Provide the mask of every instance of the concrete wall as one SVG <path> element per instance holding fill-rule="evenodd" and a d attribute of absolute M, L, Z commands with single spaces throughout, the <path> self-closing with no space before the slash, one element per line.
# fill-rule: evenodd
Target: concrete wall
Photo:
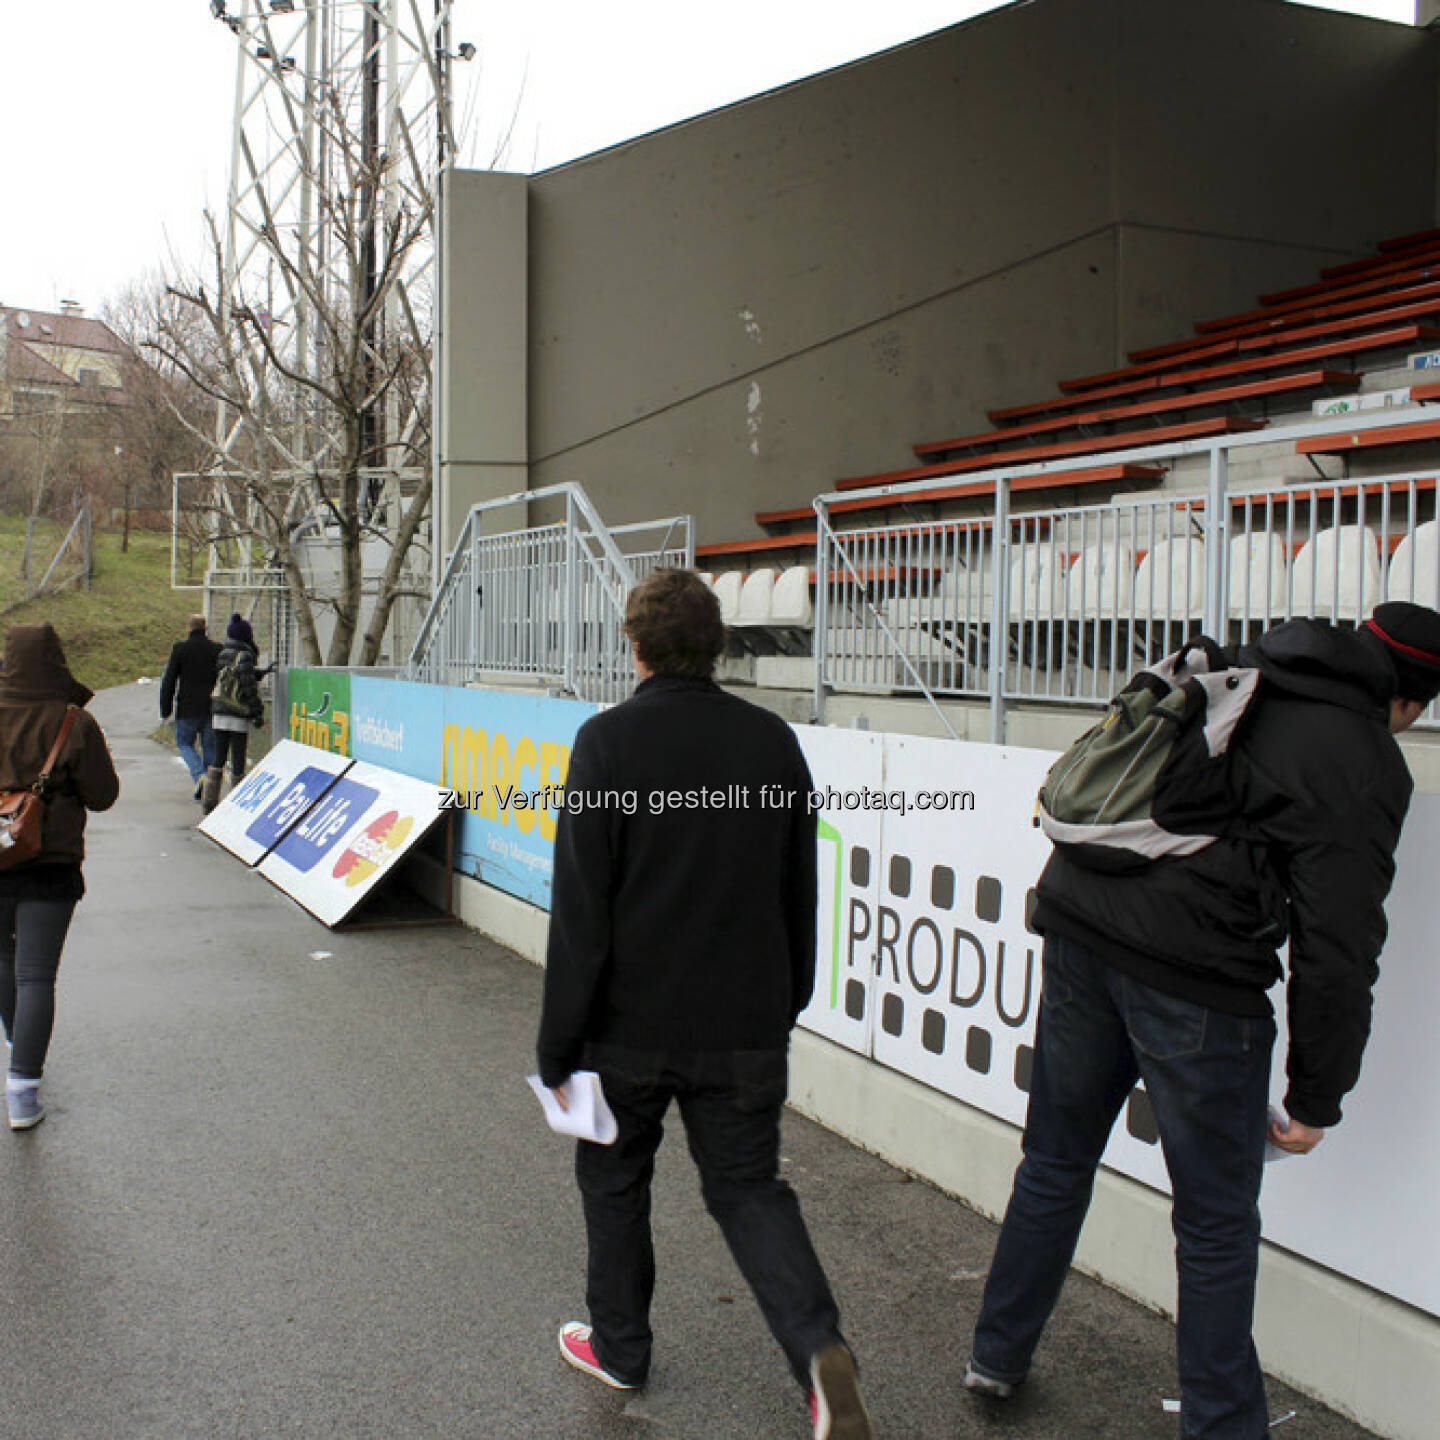
<path fill-rule="evenodd" d="M 525 176 L 454 171 L 445 174 L 441 192 L 437 345 L 440 379 L 436 420 L 440 469 L 435 507 L 437 563 L 443 564 L 472 504 L 527 489 L 528 181 Z"/>
<path fill-rule="evenodd" d="M 1194 320 L 1250 306 L 1259 292 L 1311 279 L 1319 267 L 1434 222 L 1436 179 L 1434 37 L 1418 30 L 1264 0 L 1036 0 L 534 177 L 530 185 L 529 482 L 581 481 L 615 522 L 688 509 L 699 517 L 701 541 L 755 534 L 754 510 L 804 502 L 842 476 L 906 466 L 910 443 L 986 427 L 985 409 L 1052 394 L 1058 379 L 1123 363 L 1126 350 L 1183 336 Z"/>

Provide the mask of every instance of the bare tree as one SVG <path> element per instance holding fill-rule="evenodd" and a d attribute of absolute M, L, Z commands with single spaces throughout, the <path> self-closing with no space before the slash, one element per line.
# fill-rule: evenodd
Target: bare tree
<path fill-rule="evenodd" d="M 146 348 L 160 364 L 210 400 L 221 418 L 213 431 L 192 415 L 175 412 L 190 435 L 207 446 L 205 495 L 194 500 L 215 555 L 226 554 L 242 572 L 256 566 L 282 574 L 306 661 L 336 665 L 376 663 L 397 600 L 428 600 L 428 572 L 417 580 L 412 552 L 424 531 L 431 499 L 428 298 L 414 283 L 430 254 L 434 198 L 429 174 L 402 124 L 398 155 L 378 148 L 374 104 L 358 109 L 334 90 L 318 111 L 324 160 L 304 175 L 316 214 L 309 230 L 281 221 L 243 137 L 238 148 L 255 181 L 262 217 L 254 226 L 250 263 L 234 274 L 227 238 L 211 216 L 208 274 L 172 277 Z"/>
<path fill-rule="evenodd" d="M 199 392 L 183 373 L 161 361 L 153 364 L 142 355 L 142 347 L 166 324 L 166 309 L 174 304 L 162 279 L 146 278 L 130 285 L 105 309 L 105 321 L 130 349 L 122 368 L 126 404 L 117 409 L 112 426 L 113 464 L 108 468 L 123 507 L 122 551 L 128 551 L 131 522 L 137 509 L 149 517 L 170 511 L 171 477 L 174 473 L 198 470 L 210 460 L 210 446 L 195 437 L 213 412 L 208 397 Z"/>

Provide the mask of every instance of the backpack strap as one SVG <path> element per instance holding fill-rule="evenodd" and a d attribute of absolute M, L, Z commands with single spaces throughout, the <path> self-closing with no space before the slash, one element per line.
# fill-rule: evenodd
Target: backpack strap
<path fill-rule="evenodd" d="M 43 797 L 45 789 L 71 730 L 78 712 L 78 707 L 73 704 L 68 704 L 62 725 L 43 764 L 41 772 L 31 787 L 34 793 Z"/>

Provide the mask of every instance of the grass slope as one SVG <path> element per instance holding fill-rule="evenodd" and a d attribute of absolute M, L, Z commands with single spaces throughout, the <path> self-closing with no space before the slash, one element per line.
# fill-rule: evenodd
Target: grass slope
<path fill-rule="evenodd" d="M 170 589 L 170 536 L 132 531 L 128 553 L 121 553 L 119 533 L 96 533 L 94 544 L 94 569 L 89 590 L 73 587 L 25 602 L 22 570 L 25 539 L 24 517 L 0 517 L 0 606 L 16 605 L 0 615 L 0 628 L 19 623 L 53 623 L 62 640 L 71 671 L 83 683 L 96 690 L 132 682 L 144 676 L 160 677 L 173 644 L 184 636 L 186 616 L 198 606 L 199 592 Z M 40 521 L 32 547 L 32 575 L 39 580 L 64 534 L 63 527 Z M 62 559 L 56 576 L 74 572 L 75 566 Z"/>

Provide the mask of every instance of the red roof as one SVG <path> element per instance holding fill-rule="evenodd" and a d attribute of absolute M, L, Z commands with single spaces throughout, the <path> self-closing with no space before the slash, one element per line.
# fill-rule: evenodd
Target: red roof
<path fill-rule="evenodd" d="M 50 363 L 26 344 L 11 342 L 8 354 L 8 378 L 11 384 L 28 382 L 52 386 L 78 384 L 73 378 Z"/>
<path fill-rule="evenodd" d="M 10 385 L 66 390 L 69 403 L 108 406 L 129 404 L 123 386 L 87 386 L 46 358 L 42 351 L 49 346 L 103 355 L 111 361 L 124 359 L 130 354 L 126 346 L 104 322 L 75 314 L 56 314 L 13 307 L 0 307 L 0 326 L 4 331 L 4 370 Z"/>
<path fill-rule="evenodd" d="M 0 306 L 0 319 L 5 325 L 11 338 L 31 343 L 53 344 L 123 356 L 127 353 L 126 346 L 103 321 L 76 314 L 56 314 L 11 306 Z"/>

